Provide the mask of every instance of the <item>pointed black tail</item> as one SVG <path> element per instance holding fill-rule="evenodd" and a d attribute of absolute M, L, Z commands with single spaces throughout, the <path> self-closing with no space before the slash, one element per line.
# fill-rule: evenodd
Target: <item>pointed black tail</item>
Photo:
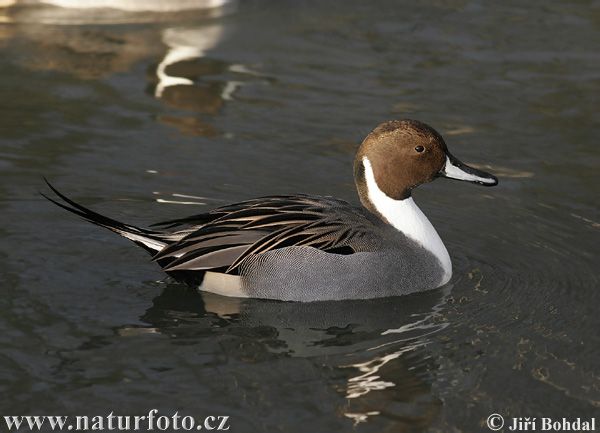
<path fill-rule="evenodd" d="M 81 205 L 70 199 L 61 193 L 44 178 L 47 184 L 58 197 L 65 202 L 62 203 L 41 193 L 42 196 L 56 205 L 68 211 L 77 215 L 94 224 L 108 229 L 132 241 L 153 255 L 162 249 L 167 243 L 165 238 L 166 234 L 162 232 L 144 229 L 123 223 L 95 212 Z"/>

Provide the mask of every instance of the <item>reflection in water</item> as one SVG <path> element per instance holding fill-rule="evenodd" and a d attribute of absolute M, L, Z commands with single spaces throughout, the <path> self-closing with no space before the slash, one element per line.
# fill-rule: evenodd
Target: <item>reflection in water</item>
<path fill-rule="evenodd" d="M 221 40 L 224 34 L 223 26 L 216 24 L 191 29 L 183 28 L 170 28 L 162 31 L 162 40 L 169 48 L 161 61 L 148 75 L 149 82 L 154 88 L 149 91 L 167 106 L 175 109 L 196 112 L 202 115 L 214 115 L 220 111 L 236 85 L 218 80 L 211 80 L 207 78 L 224 73 L 228 70 L 228 65 L 222 61 L 205 57 L 206 52 Z M 191 116 L 165 115 L 158 115 L 157 120 L 164 124 L 178 129 L 185 134 L 200 136 L 213 136 L 221 133 L 208 123 Z"/>
<path fill-rule="evenodd" d="M 119 72 L 129 71 L 134 64 L 147 58 L 160 55 L 163 49 L 159 39 L 155 32 L 145 29 L 129 32 L 119 32 L 102 27 L 54 26 L 16 25 L 7 27 L 14 29 L 13 36 L 21 38 L 15 42 L 15 59 L 19 59 L 24 66 L 33 70 L 48 70 L 65 72 L 85 80 L 104 78 Z M 22 52 L 29 52 L 28 56 L 23 56 Z"/>
<path fill-rule="evenodd" d="M 188 135 L 206 137 L 216 136 L 221 134 L 221 132 L 208 123 L 201 122 L 197 118 L 188 116 L 180 116 L 160 115 L 155 118 L 163 124 L 177 129 L 184 135 Z"/>
<path fill-rule="evenodd" d="M 443 292 L 438 290 L 416 296 L 363 300 L 333 301 L 304 303 L 282 302 L 254 299 L 241 299 L 224 297 L 208 293 L 201 293 L 198 297 L 204 311 L 209 314 L 213 313 L 232 322 L 235 326 L 254 327 L 274 327 L 279 339 L 285 343 L 283 352 L 290 356 L 298 356 L 303 357 L 339 354 L 359 350 L 377 351 L 397 343 L 402 343 L 426 336 L 432 332 L 428 327 L 430 318 L 437 312 L 440 303 L 447 294 L 448 287 Z M 391 332 L 402 328 L 407 331 L 401 335 Z M 156 308 L 159 304 L 160 297 L 154 300 Z M 145 321 L 152 309 L 141 319 Z"/>
<path fill-rule="evenodd" d="M 185 10 L 190 10 L 202 8 L 211 8 L 220 7 L 229 2 L 226 0 L 171 0 L 167 1 L 161 0 L 39 0 L 40 3 L 45 3 L 67 8 L 110 8 L 131 11 L 146 11 L 165 12 Z"/>
<path fill-rule="evenodd" d="M 174 344 L 181 344 L 183 340 L 218 336 L 222 347 L 227 354 L 247 363 L 258 363 L 271 359 L 292 357 L 315 358 L 317 365 L 327 365 L 346 376 L 345 385 L 335 390 L 344 398 L 343 414 L 359 423 L 375 415 L 383 414 L 396 420 L 398 427 L 403 426 L 400 431 L 410 427 L 430 425 L 442 404 L 431 392 L 430 384 L 435 367 L 427 355 L 414 356 L 418 349 L 427 346 L 429 336 L 444 328 L 446 324 L 434 320 L 451 288 L 403 297 L 371 300 L 298 303 L 251 299 L 228 298 L 209 293 L 182 292 L 180 286 L 172 286 L 153 301 L 153 305 L 141 319 L 151 326 L 147 328 L 124 328 L 119 330 L 119 335 L 130 335 L 142 332 L 161 333 L 171 337 Z"/>
<path fill-rule="evenodd" d="M 221 23 L 214 23 L 191 28 L 183 27 L 173 27 L 162 31 L 161 40 L 169 49 L 159 63 L 148 72 L 148 80 L 151 86 L 150 92 L 167 106 L 175 109 L 194 112 L 204 115 L 217 115 L 225 104 L 248 77 L 263 77 L 240 64 L 232 64 L 207 56 L 208 52 L 220 42 L 229 37 L 231 31 Z M 201 136 L 212 136 L 221 133 L 209 124 L 193 117 L 172 116 L 162 115 L 157 118 L 163 124 L 177 128 L 185 134 Z M 233 73 L 236 79 L 214 78 Z"/>
<path fill-rule="evenodd" d="M 3 38 L 11 38 L 18 34 L 26 37 L 27 51 L 39 54 L 21 60 L 32 69 L 67 71 L 85 79 L 103 78 L 117 72 L 128 71 L 137 63 L 149 58 L 160 57 L 160 61 L 147 74 L 151 94 L 170 108 L 197 113 L 201 116 L 210 116 L 218 113 L 240 85 L 245 76 L 259 76 L 241 65 L 232 65 L 221 60 L 208 57 L 207 53 L 232 34 L 232 29 L 217 19 L 237 11 L 237 2 L 232 0 L 188 1 L 160 2 L 153 6 L 153 2 L 114 2 L 107 0 L 74 2 L 67 0 L 56 0 L 53 5 L 17 3 L 8 7 L 0 7 L 1 21 L 13 23 L 19 28 L 18 32 L 4 32 Z M 221 133 L 203 117 L 158 114 L 157 120 L 170 127 L 176 128 L 186 135 L 211 136 Z M 169 23 L 167 28 L 162 23 L 152 28 L 124 29 L 108 25 L 145 22 Z M 228 74 L 236 77 L 212 78 Z M 182 16 L 179 11 L 186 11 Z"/>
<path fill-rule="evenodd" d="M 274 383 L 289 380 L 291 358 L 303 359 L 320 372 L 317 377 L 331 376 L 331 380 L 325 383 L 319 382 L 335 400 L 335 410 L 344 419 L 350 419 L 357 423 L 365 421 L 376 422 L 382 416 L 387 426 L 391 419 L 395 431 L 409 431 L 430 425 L 439 413 L 441 402 L 431 391 L 437 367 L 427 349 L 428 337 L 443 328 L 444 322 L 436 323 L 436 317 L 451 288 L 409 296 L 373 300 L 302 303 L 230 298 L 187 290 L 178 285 L 169 285 L 140 319 L 148 325 L 129 325 L 115 328 L 112 335 L 91 336 L 74 351 L 60 353 L 61 363 L 55 368 L 55 376 L 79 383 L 130 380 L 141 375 L 148 377 L 163 371 L 172 373 L 151 380 L 167 380 L 172 376 L 177 378 L 184 355 L 187 367 L 201 370 L 209 368 L 224 376 L 236 371 L 255 372 L 263 378 L 266 373 Z M 143 347 L 146 366 L 140 366 L 140 371 L 120 370 L 120 359 L 135 358 Z M 107 370 L 103 367 L 105 359 L 112 359 L 111 368 Z"/>
<path fill-rule="evenodd" d="M 349 379 L 346 396 L 351 404 L 345 412 L 346 416 L 355 420 L 355 424 L 367 421 L 370 416 L 385 414 L 394 421 L 396 431 L 411 431 L 424 429 L 434 421 L 443 403 L 431 393 L 430 385 L 415 372 L 418 368 L 415 362 L 405 366 L 404 359 L 417 349 L 427 345 L 429 336 L 436 333 L 446 327 L 447 323 L 430 320 L 439 313 L 451 289 L 451 285 L 442 289 L 438 303 L 429 310 L 417 308 L 401 326 L 383 331 L 382 336 L 392 336 L 401 338 L 368 350 L 382 352 L 365 361 L 350 364 L 342 367 L 357 369 L 360 374 Z M 434 365 L 427 365 L 424 376 L 431 380 L 431 372 L 436 370 Z M 391 409 L 389 405 L 404 406 Z"/>
<path fill-rule="evenodd" d="M 216 74 L 222 72 L 225 68 L 223 62 L 214 62 L 208 65 L 204 64 L 197 67 L 190 61 L 204 57 L 207 51 L 214 47 L 224 37 L 224 26 L 217 24 L 194 29 L 176 28 L 166 29 L 162 34 L 162 40 L 169 48 L 166 54 L 156 68 L 156 74 L 158 81 L 155 91 L 155 95 L 158 99 L 163 95 L 165 88 L 173 86 L 189 86 L 194 85 L 193 76 Z M 180 71 L 176 70 L 178 63 Z M 168 67 L 172 71 L 167 71 Z"/>
<path fill-rule="evenodd" d="M 404 346 L 400 344 L 395 345 L 398 350 L 385 352 L 364 363 L 351 366 L 364 373 L 348 379 L 347 405 L 344 409 L 344 416 L 354 420 L 355 425 L 364 422 L 377 423 L 379 417 L 392 422 L 388 425 L 389 431 L 403 432 L 408 431 L 425 431 L 436 419 L 443 405 L 442 401 L 432 390 L 437 365 L 432 362 L 426 351 L 420 352 L 415 350 L 418 346 L 423 346 L 427 343 L 415 341 L 415 345 L 408 344 Z"/>
<path fill-rule="evenodd" d="M 417 341 L 413 344 L 407 344 L 395 352 L 379 355 L 368 361 L 350 365 L 344 367 L 352 367 L 359 370 L 360 374 L 349 379 L 346 397 L 353 404 L 343 413 L 349 418 L 354 419 L 355 424 L 368 421 L 369 416 L 382 415 L 381 400 L 388 403 L 393 402 L 414 403 L 416 399 L 425 396 L 436 399 L 430 395 L 430 386 L 413 375 L 409 366 L 405 366 L 402 361 L 398 360 L 402 355 L 414 350 L 418 347 L 425 345 L 424 341 Z M 408 414 L 413 424 L 415 418 L 422 424 L 424 420 L 421 416 L 415 417 L 415 407 L 411 407 Z M 426 425 L 430 424 L 437 412 L 436 410 L 431 417 L 427 417 Z M 383 400 L 381 395 L 386 395 Z"/>
<path fill-rule="evenodd" d="M 195 18 L 201 17 L 206 18 L 220 17 L 237 8 L 237 0 L 78 0 L 0 0 L 0 18 L 2 22 L 19 23 L 31 23 L 61 25 L 106 25 L 138 23 L 168 22 L 178 20 L 190 19 L 190 15 Z"/>

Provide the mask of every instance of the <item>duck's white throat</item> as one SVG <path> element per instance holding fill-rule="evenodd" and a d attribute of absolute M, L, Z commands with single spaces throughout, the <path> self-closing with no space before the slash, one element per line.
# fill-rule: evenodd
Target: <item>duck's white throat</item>
<path fill-rule="evenodd" d="M 452 273 L 452 267 L 450 258 L 447 250 L 441 239 L 433 226 L 428 219 L 415 203 L 412 197 L 402 200 L 395 200 L 386 195 L 377 185 L 371 164 L 367 157 L 363 157 L 363 162 L 369 199 L 376 209 L 387 221 L 391 225 L 435 255 L 441 263 L 444 273 L 440 286 L 446 283 L 450 280 Z"/>

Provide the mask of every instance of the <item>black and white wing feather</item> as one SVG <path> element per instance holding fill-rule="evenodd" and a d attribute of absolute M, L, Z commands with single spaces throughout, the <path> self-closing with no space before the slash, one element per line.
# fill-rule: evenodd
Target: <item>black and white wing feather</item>
<path fill-rule="evenodd" d="M 155 256 L 153 260 L 161 260 L 169 257 L 174 258 L 164 270 L 204 270 L 220 268 L 227 273 L 236 273 L 241 264 L 250 256 L 281 248 L 292 246 L 310 246 L 330 253 L 349 254 L 360 250 L 360 243 L 353 242 L 363 234 L 361 228 L 370 223 L 360 209 L 344 201 L 327 197 L 319 197 L 304 195 L 289 195 L 265 197 L 249 200 L 218 208 L 206 214 L 155 224 L 172 227 L 183 224 L 194 224 L 198 221 L 206 221 L 209 215 L 214 216 L 213 220 L 199 227 L 178 241 L 166 247 Z M 348 224 L 350 215 L 356 224 Z"/>
<path fill-rule="evenodd" d="M 95 212 L 68 198 L 48 183 L 49 187 L 63 202 L 44 196 L 53 203 L 95 224 L 113 231 L 137 244 L 153 255 L 153 260 L 159 263 L 166 272 L 179 275 L 186 271 L 211 271 L 234 274 L 238 273 L 241 265 L 250 257 L 269 251 L 292 246 L 306 246 L 337 254 L 350 254 L 364 250 L 364 235 L 373 227 L 364 210 L 339 199 L 305 195 L 288 195 L 257 198 L 220 207 L 209 212 L 188 217 L 154 224 L 155 229 L 145 229 L 123 223 Z"/>

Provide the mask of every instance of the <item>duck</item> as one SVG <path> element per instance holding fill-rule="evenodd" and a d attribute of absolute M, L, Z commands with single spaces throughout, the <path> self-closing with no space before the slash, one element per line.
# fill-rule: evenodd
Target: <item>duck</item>
<path fill-rule="evenodd" d="M 412 191 L 418 186 L 441 177 L 487 186 L 497 186 L 498 180 L 494 175 L 465 164 L 451 154 L 442 136 L 434 129 L 420 120 L 404 119 L 382 123 L 366 136 L 356 154 L 353 169 L 360 205 L 332 197 L 302 194 L 277 195 L 254 198 L 218 207 L 205 213 L 157 223 L 145 228 L 130 225 L 92 211 L 67 197 L 45 180 L 57 197 L 42 196 L 58 206 L 94 224 L 110 230 L 130 240 L 151 254 L 152 259 L 175 281 L 195 289 L 232 297 L 304 302 L 391 297 L 430 290 L 446 285 L 452 277 L 452 264 L 448 251 L 432 224 L 412 199 Z"/>

